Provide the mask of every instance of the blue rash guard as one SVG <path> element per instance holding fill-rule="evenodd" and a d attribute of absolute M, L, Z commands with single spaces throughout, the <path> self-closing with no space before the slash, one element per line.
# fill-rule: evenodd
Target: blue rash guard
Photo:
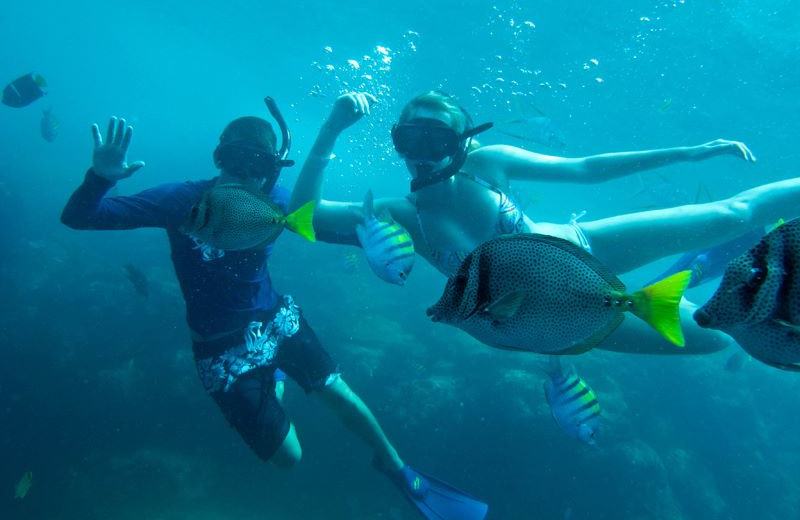
<path fill-rule="evenodd" d="M 164 184 L 130 196 L 104 197 L 114 183 L 98 176 L 89 170 L 82 185 L 73 193 L 62 213 L 61 222 L 74 229 L 119 230 L 152 227 L 164 228 L 170 241 L 172 262 L 186 303 L 187 321 L 190 328 L 203 338 L 243 328 L 276 306 L 278 296 L 273 289 L 268 270 L 267 262 L 273 243 L 260 250 L 227 251 L 224 256 L 210 260 L 204 260 L 202 251 L 191 238 L 179 231 L 192 206 L 199 201 L 203 193 L 215 183 L 217 179 Z M 290 193 L 284 187 L 275 186 L 269 196 L 286 212 Z"/>

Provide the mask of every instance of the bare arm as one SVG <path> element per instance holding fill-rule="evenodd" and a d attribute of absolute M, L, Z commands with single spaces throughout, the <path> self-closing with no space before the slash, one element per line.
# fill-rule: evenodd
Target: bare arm
<path fill-rule="evenodd" d="M 314 143 L 304 163 L 292 193 L 290 204 L 290 212 L 312 200 L 317 201 L 313 223 L 317 238 L 326 242 L 359 245 L 355 233 L 355 226 L 362 221 L 361 205 L 356 203 L 322 200 L 322 186 L 324 179 L 324 174 L 336 141 L 341 132 L 369 113 L 370 104 L 378 102 L 372 95 L 363 93 L 351 93 L 338 97 L 328 118 L 322 126 Z M 376 210 L 384 203 L 379 199 L 376 203 Z"/>
<path fill-rule="evenodd" d="M 470 154 L 470 160 L 483 164 L 484 168 L 495 171 L 495 175 L 503 177 L 507 180 L 535 180 L 583 183 L 597 183 L 643 171 L 681 162 L 705 160 L 720 155 L 735 155 L 749 162 L 755 162 L 755 157 L 743 143 L 719 139 L 702 145 L 641 151 L 609 153 L 577 158 L 568 158 L 544 155 L 505 145 L 486 146 Z"/>

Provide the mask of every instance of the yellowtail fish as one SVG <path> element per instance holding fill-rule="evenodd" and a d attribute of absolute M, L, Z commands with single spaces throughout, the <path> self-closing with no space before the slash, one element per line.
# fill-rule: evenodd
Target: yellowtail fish
<path fill-rule="evenodd" d="M 382 215 L 380 219 L 375 217 L 374 210 L 373 195 L 370 189 L 366 194 L 363 206 L 363 224 L 357 225 L 356 232 L 360 243 L 366 254 L 369 265 L 375 274 L 385 281 L 399 285 L 404 285 L 413 266 L 414 258 L 414 248 L 412 239 L 406 230 L 387 215 Z"/>
<path fill-rule="evenodd" d="M 24 499 L 28 493 L 32 485 L 33 479 L 33 473 L 29 471 L 24 473 L 17 484 L 15 490 L 15 499 Z"/>
<path fill-rule="evenodd" d="M 683 271 L 633 293 L 627 293 L 624 284 L 591 255 L 571 242 L 550 236 L 534 234 L 501 235 L 482 244 L 464 259 L 456 274 L 448 280 L 442 298 L 426 312 L 433 320 L 448 323 L 461 329 L 491 347 L 556 354 L 578 354 L 595 347 L 618 327 L 627 312 L 631 312 L 654 328 L 675 345 L 684 346 L 679 314 L 679 303 L 691 275 L 690 271 Z"/>
<path fill-rule="evenodd" d="M 282 210 L 267 194 L 244 185 L 232 183 L 214 186 L 205 192 L 199 202 L 193 206 L 182 227 L 182 231 L 202 244 L 218 250 L 245 250 L 262 248 L 277 239 L 285 227 L 310 241 L 316 241 L 312 223 L 315 202 L 311 201 L 286 217 Z"/>
<path fill-rule="evenodd" d="M 548 370 L 549 380 L 544 382 L 544 392 L 553 417 L 560 428 L 572 437 L 590 445 L 596 445 L 595 437 L 598 430 L 601 410 L 596 394 L 581 377 L 576 374 L 574 369 L 563 370 L 559 356 L 550 356 L 550 365 Z"/>

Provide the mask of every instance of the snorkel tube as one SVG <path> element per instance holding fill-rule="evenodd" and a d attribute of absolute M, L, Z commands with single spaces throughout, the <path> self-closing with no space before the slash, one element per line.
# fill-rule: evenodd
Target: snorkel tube
<path fill-rule="evenodd" d="M 441 170 L 435 171 L 417 171 L 417 177 L 411 180 L 410 188 L 411 192 L 415 192 L 420 189 L 445 180 L 451 177 L 460 171 L 466 160 L 468 154 L 471 141 L 474 136 L 491 128 L 494 123 L 488 122 L 466 130 L 460 137 L 463 142 L 463 144 L 449 165 Z"/>
<path fill-rule="evenodd" d="M 289 153 L 291 146 L 291 135 L 287 125 L 274 99 L 268 96 L 263 99 L 270 113 L 277 123 L 281 132 L 281 146 L 276 156 L 276 165 L 277 173 L 280 173 L 281 168 L 293 166 L 295 161 L 286 159 Z"/>

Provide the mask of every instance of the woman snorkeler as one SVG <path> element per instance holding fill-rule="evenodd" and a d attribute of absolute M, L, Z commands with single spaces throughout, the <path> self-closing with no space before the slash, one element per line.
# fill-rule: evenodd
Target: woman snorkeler
<path fill-rule="evenodd" d="M 392 132 L 393 144 L 412 175 L 411 192 L 407 197 L 375 200 L 376 212 L 384 208 L 412 235 L 417 253 L 448 277 L 457 269 L 463 257 L 483 242 L 501 234 L 527 232 L 555 236 L 571 241 L 593 254 L 614 273 L 621 274 L 667 256 L 728 241 L 749 230 L 800 214 L 800 177 L 760 186 L 715 202 L 626 214 L 597 220 L 557 224 L 530 220 L 508 196 L 510 180 L 532 180 L 579 183 L 596 183 L 675 163 L 705 160 L 722 155 L 732 155 L 752 163 L 756 159 L 743 143 L 719 139 L 697 146 L 603 154 L 579 158 L 546 156 L 508 145 L 488 145 L 471 150 L 472 137 L 492 125 L 474 126 L 468 114 L 448 94 L 432 91 L 413 98 L 404 108 Z M 323 124 L 300 174 L 292 196 L 291 209 L 309 200 L 319 201 L 313 222 L 319 240 L 335 243 L 358 245 L 354 230 L 360 220 L 360 204 L 320 200 L 323 175 L 337 137 L 345 129 L 367 114 L 376 99 L 367 93 L 349 93 L 338 98 L 327 121 Z M 691 316 L 696 307 L 684 299 L 680 316 L 687 346 L 678 350 L 640 320 L 627 320 L 597 348 L 630 353 L 697 354 L 715 352 L 733 344 L 733 339 L 721 333 L 697 326 Z"/>

